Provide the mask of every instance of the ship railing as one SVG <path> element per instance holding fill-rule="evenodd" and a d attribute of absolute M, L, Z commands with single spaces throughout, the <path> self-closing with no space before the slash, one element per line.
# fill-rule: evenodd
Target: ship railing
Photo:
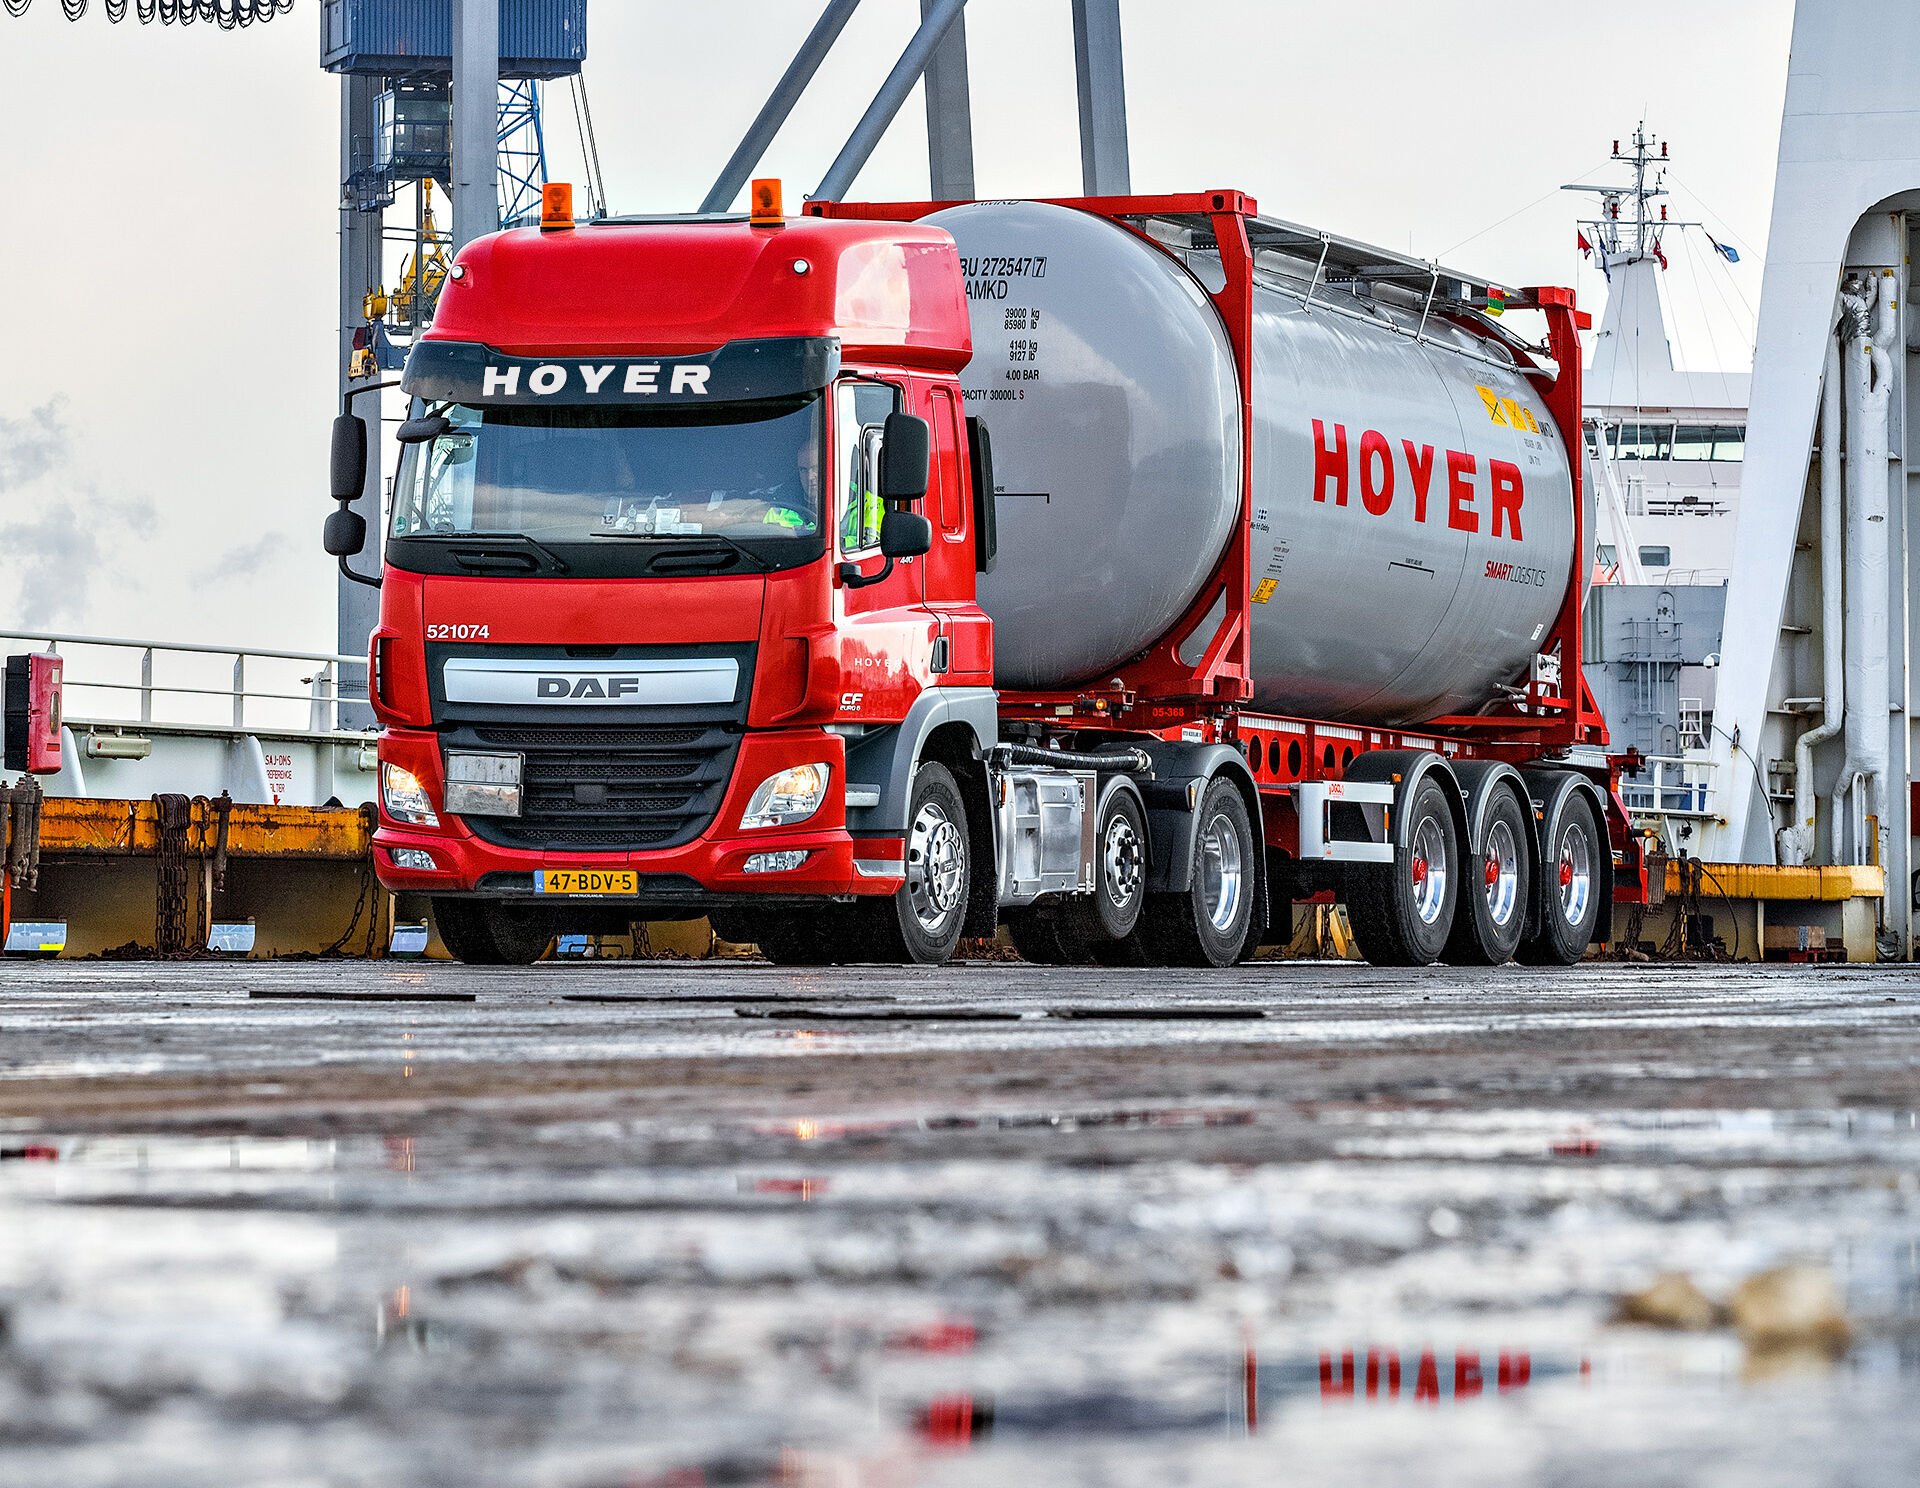
<path fill-rule="evenodd" d="M 1624 778 L 1619 782 L 1622 800 L 1635 824 L 1657 829 L 1669 853 L 1676 853 L 1686 840 L 1680 829 L 1686 827 L 1690 836 L 1692 824 L 1713 817 L 1714 775 L 1718 763 L 1701 751 L 1678 755 L 1642 756 L 1641 778 Z"/>
<path fill-rule="evenodd" d="M 214 732 L 327 735 L 370 733 L 373 724 L 366 708 L 365 657 L 251 647 L 241 648 L 23 630 L 0 630 L 0 651 L 43 650 L 63 656 L 64 723 L 76 729 L 152 726 Z"/>

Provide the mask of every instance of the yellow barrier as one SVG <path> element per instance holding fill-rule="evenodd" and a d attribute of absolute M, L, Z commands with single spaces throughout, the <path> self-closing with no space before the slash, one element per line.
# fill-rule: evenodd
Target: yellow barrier
<path fill-rule="evenodd" d="M 1838 902 L 1852 899 L 1885 897 L 1884 870 L 1878 866 L 1821 867 L 1817 866 L 1793 867 L 1703 862 L 1704 889 L 1737 900 Z M 1677 896 L 1683 891 L 1681 860 L 1671 860 L 1666 867 L 1666 893 Z"/>

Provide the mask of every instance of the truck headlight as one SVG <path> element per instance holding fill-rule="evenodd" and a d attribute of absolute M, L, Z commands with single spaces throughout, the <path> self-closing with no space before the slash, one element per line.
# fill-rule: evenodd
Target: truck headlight
<path fill-rule="evenodd" d="M 523 758 L 520 754 L 498 754 L 448 751 L 445 757 L 447 779 L 445 797 L 446 810 L 457 815 L 518 816 L 521 810 L 521 785 Z"/>
<path fill-rule="evenodd" d="M 439 822 L 423 784 L 412 772 L 391 763 L 383 763 L 381 769 L 381 784 L 383 804 L 389 816 L 402 823 L 437 828 Z"/>
<path fill-rule="evenodd" d="M 806 819 L 815 813 L 825 797 L 830 777 L 830 767 L 825 763 L 812 763 L 785 769 L 769 777 L 756 788 L 747 805 L 741 825 L 746 829 L 786 825 Z"/>

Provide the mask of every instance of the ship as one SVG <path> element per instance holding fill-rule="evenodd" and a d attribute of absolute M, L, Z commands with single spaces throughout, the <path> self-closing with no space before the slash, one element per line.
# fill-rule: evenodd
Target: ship
<path fill-rule="evenodd" d="M 1614 140 L 1611 159 L 1628 173 L 1615 183 L 1568 186 L 1597 198 L 1598 210 L 1578 223 L 1578 247 L 1608 281 L 1608 297 L 1583 381 L 1590 553 L 1585 605 L 1585 676 L 1606 719 L 1612 751 L 1631 757 L 1621 788 L 1636 821 L 1658 831 L 1670 853 L 1687 849 L 1708 806 L 1701 765 L 1711 739 L 1721 636 L 1737 520 L 1751 373 L 1677 366 L 1660 284 L 1676 234 L 1698 231 L 1725 265 L 1738 263 L 1738 249 L 1715 240 L 1702 223 L 1669 217 L 1665 185 L 1670 147 L 1640 124 L 1629 141 Z"/>

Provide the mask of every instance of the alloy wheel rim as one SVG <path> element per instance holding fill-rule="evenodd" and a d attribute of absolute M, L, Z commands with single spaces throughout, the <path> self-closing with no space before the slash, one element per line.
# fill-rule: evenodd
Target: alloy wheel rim
<path fill-rule="evenodd" d="M 1561 913 L 1568 926 L 1578 926 L 1585 918 L 1592 888 L 1593 868 L 1592 848 L 1587 834 L 1578 823 L 1572 823 L 1562 833 L 1557 872 Z"/>
<path fill-rule="evenodd" d="M 1489 916 L 1495 925 L 1504 927 L 1511 920 L 1518 903 L 1519 869 L 1519 850 L 1512 831 L 1506 820 L 1495 821 L 1489 831 L 1486 846 L 1486 899 Z"/>
<path fill-rule="evenodd" d="M 1140 890 L 1143 877 L 1143 857 L 1138 836 L 1127 817 L 1117 814 L 1110 820 L 1104 835 L 1102 858 L 1104 876 L 1114 902 L 1121 907 L 1129 905 Z"/>
<path fill-rule="evenodd" d="M 1413 836 L 1411 874 L 1415 910 L 1422 922 L 1429 925 L 1436 923 L 1445 906 L 1449 868 L 1445 835 L 1438 820 L 1429 814 L 1419 821 Z"/>
<path fill-rule="evenodd" d="M 959 829 L 937 802 L 924 802 L 916 815 L 909 836 L 907 858 L 907 886 L 910 905 L 922 929 L 936 937 L 959 904 L 963 894 L 964 856 Z"/>
<path fill-rule="evenodd" d="M 1231 928 L 1236 918 L 1244 887 L 1243 857 L 1239 837 L 1223 812 L 1212 817 L 1203 830 L 1201 838 L 1200 867 L 1203 907 L 1214 930 L 1223 932 Z"/>

